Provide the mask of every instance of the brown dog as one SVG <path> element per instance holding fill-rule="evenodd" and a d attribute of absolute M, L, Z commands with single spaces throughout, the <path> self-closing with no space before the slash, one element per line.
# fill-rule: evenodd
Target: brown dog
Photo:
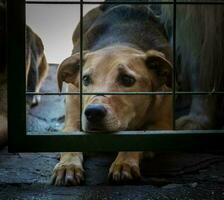
<path fill-rule="evenodd" d="M 27 91 L 30 92 L 39 92 L 41 86 L 47 75 L 48 71 L 48 66 L 44 52 L 44 46 L 40 37 L 28 26 L 26 26 L 26 81 Z M 36 96 L 30 95 L 27 98 L 27 104 L 28 106 L 32 106 L 38 104 L 40 100 L 40 96 Z"/>
<path fill-rule="evenodd" d="M 48 65 L 44 53 L 44 48 L 41 39 L 32 31 L 30 27 L 26 26 L 26 81 L 27 91 L 34 92 L 38 92 L 44 79 L 46 78 L 48 70 Z M 5 54 L 6 50 L 6 45 L 5 43 L 6 39 L 5 15 L 4 16 L 5 9 L 4 4 L 0 4 L 1 14 L 0 40 L 0 53 L 1 57 L 0 62 L 0 147 L 7 143 L 7 138 L 7 75 L 6 58 Z M 36 96 L 28 96 L 26 103 L 28 107 L 35 105 L 40 101 Z M 2 0 L 0 3 L 5 3 Z"/>
<path fill-rule="evenodd" d="M 177 19 L 176 22 L 176 38 L 177 54 L 179 61 L 177 67 L 177 80 L 182 91 L 204 92 L 224 91 L 224 60 L 223 56 L 224 48 L 224 6 L 213 3 L 212 5 L 201 4 L 195 5 L 190 4 L 188 5 L 178 5 L 176 12 Z M 193 95 L 190 99 L 190 105 L 189 113 L 177 119 L 177 129 L 221 129 L 224 125 L 223 121 L 224 113 L 224 100 L 223 95 L 215 96 L 208 95 L 208 96 Z M 174 8 L 167 6 L 162 6 L 162 10 L 161 19 L 167 24 L 171 24 L 173 19 L 172 13 Z M 186 100 L 188 99 L 185 95 L 183 103 L 189 104 Z M 187 0 L 187 2 L 194 2 L 194 0 Z M 212 1 L 204 0 L 205 1 L 211 2 Z"/>
<path fill-rule="evenodd" d="M 149 9 L 143 6 L 129 5 L 104 5 L 89 12 L 84 18 L 84 29 L 83 41 L 84 45 L 83 60 L 84 61 L 82 83 L 84 92 L 131 92 L 170 91 L 169 86 L 171 86 L 172 72 L 171 55 L 168 43 L 163 29 Z M 135 95 L 131 96 L 123 95 L 84 95 L 83 100 L 82 127 L 84 131 L 92 132 L 130 130 L 146 130 L 171 129 L 171 121 L 172 117 L 171 106 L 172 97 L 168 96 L 159 96 Z M 79 152 L 73 153 L 62 153 L 60 161 L 55 167 L 52 182 L 56 185 L 77 185 L 84 179 L 83 170 L 83 154 Z M 72 56 L 64 60 L 58 68 L 58 81 L 59 89 L 61 89 L 63 81 L 68 83 L 68 92 L 79 92 L 80 82 L 79 77 L 80 75 L 79 26 L 74 33 L 73 37 L 74 47 Z M 143 152 L 119 152 L 118 156 L 111 166 L 109 171 L 109 175 L 113 181 L 117 182 L 139 178 L 141 176 L 139 167 L 140 161 L 143 156 Z M 80 103 L 78 96 L 66 96 L 65 126 L 64 131 L 72 131 L 79 130 Z"/>

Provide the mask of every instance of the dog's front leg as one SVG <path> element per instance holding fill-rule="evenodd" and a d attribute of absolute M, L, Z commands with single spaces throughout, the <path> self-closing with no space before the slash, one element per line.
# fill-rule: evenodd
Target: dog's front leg
<path fill-rule="evenodd" d="M 139 164 L 140 166 L 140 162 L 143 156 L 143 152 L 119 152 L 117 157 L 113 163 L 112 164 L 109 171 L 109 177 L 112 181 L 119 182 L 134 180 L 141 178 L 140 169 Z"/>
<path fill-rule="evenodd" d="M 205 97 L 207 96 L 195 96 L 193 97 L 192 98 L 192 102 L 191 106 L 190 113 L 187 115 L 182 116 L 176 120 L 176 128 L 180 130 L 195 130 L 212 129 L 214 124 L 215 124 L 215 115 L 217 109 L 218 101 L 217 97 L 211 96 Z"/>
<path fill-rule="evenodd" d="M 83 160 L 83 154 L 80 152 L 67 152 L 65 153 L 61 153 L 60 162 L 57 164 L 56 165 L 53 171 L 52 180 L 52 184 L 59 186 L 60 185 L 79 185 L 84 179 Z"/>
<path fill-rule="evenodd" d="M 60 160 L 58 164 L 56 164 L 55 169 L 54 167 L 52 178 L 52 184 L 57 185 L 78 185 L 84 180 L 83 159 L 83 153 L 81 152 L 67 152 L 65 153 L 61 153 Z M 65 105 L 66 103 L 65 120 L 65 126 L 63 130 L 65 132 L 75 131 L 79 130 L 80 118 L 80 109 L 79 96 L 68 96 L 67 95 Z M 78 90 L 74 88 L 75 87 L 70 85 L 69 89 L 73 92 Z"/>

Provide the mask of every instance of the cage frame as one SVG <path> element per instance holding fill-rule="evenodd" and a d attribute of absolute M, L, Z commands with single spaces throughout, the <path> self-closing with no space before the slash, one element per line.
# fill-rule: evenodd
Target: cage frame
<path fill-rule="evenodd" d="M 11 0 L 7 2 L 7 28 L 8 46 L 7 50 L 8 54 L 8 117 L 9 147 L 9 152 L 50 152 L 83 151 L 124 151 L 171 150 L 205 151 L 210 150 L 219 151 L 224 149 L 224 130 L 175 130 L 175 120 L 173 116 L 173 130 L 161 131 L 122 131 L 114 133 L 84 133 L 80 131 L 65 133 L 61 131 L 52 133 L 39 133 L 35 132 L 26 134 L 26 95 L 80 95 L 80 103 L 83 95 L 90 95 L 95 93 L 83 93 L 81 83 L 80 92 L 74 93 L 60 93 L 55 92 L 45 93 L 25 92 L 25 67 L 19 67 L 16 65 L 25 66 L 25 8 L 26 4 L 78 4 L 80 8 L 80 58 L 82 67 L 82 38 L 83 16 L 83 5 L 88 4 L 117 4 L 114 2 L 90 1 L 81 0 L 77 1 L 37 1 Z M 216 2 L 202 2 L 194 1 L 196 2 L 176 1 L 176 0 L 164 2 L 138 2 L 120 1 L 119 4 L 169 4 L 173 5 L 173 32 L 174 36 L 173 47 L 174 66 L 173 71 L 173 83 L 172 92 L 146 92 L 122 93 L 108 93 L 112 95 L 172 95 L 173 99 L 173 114 L 175 107 L 175 95 L 223 95 L 224 93 L 219 91 L 203 92 L 182 92 L 176 91 L 175 85 L 176 69 L 176 52 L 176 6 L 179 4 L 192 4 L 196 5 L 205 4 L 222 4 L 224 7 L 224 1 Z M 82 77 L 82 68 L 79 76 Z M 98 94 L 107 94 L 105 93 L 96 93 Z"/>

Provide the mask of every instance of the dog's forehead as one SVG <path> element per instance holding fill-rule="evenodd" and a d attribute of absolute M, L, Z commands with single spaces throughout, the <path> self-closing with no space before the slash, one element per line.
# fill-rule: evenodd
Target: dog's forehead
<path fill-rule="evenodd" d="M 91 70 L 99 68 L 101 70 L 108 68 L 106 69 L 113 67 L 113 69 L 118 69 L 118 70 L 123 66 L 129 67 L 134 69 L 136 65 L 143 65 L 143 57 L 144 53 L 138 50 L 131 48 L 117 47 L 111 47 L 109 48 L 102 49 L 92 52 L 88 53 L 86 56 L 86 61 L 84 67 L 85 70 L 91 71 Z"/>
<path fill-rule="evenodd" d="M 90 55 L 93 54 L 97 55 L 108 56 L 110 55 L 116 57 L 120 55 L 125 55 L 127 56 L 133 54 L 142 54 L 143 52 L 135 48 L 126 46 L 118 45 L 114 45 L 116 46 L 111 46 L 100 49 L 95 51 L 91 53 L 90 54 Z"/>

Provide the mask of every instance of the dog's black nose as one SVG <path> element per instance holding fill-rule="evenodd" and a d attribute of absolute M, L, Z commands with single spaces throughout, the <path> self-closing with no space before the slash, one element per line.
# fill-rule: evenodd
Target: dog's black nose
<path fill-rule="evenodd" d="M 102 120 L 106 115 L 107 111 L 103 105 L 99 104 L 91 104 L 87 106 L 84 113 L 88 121 L 93 122 L 97 122 Z"/>

